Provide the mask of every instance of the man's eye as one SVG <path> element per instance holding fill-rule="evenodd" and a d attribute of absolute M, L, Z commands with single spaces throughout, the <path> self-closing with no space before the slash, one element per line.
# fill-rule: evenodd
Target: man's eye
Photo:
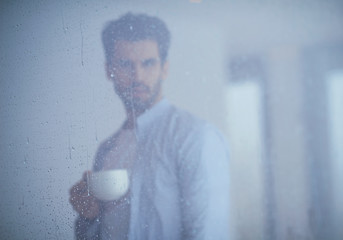
<path fill-rule="evenodd" d="M 122 68 L 128 68 L 132 67 L 132 65 L 131 61 L 125 60 L 120 60 L 119 62 L 119 66 Z"/>
<path fill-rule="evenodd" d="M 149 59 L 144 61 L 143 61 L 142 65 L 144 66 L 142 67 L 150 67 L 156 65 L 157 61 L 156 59 Z"/>

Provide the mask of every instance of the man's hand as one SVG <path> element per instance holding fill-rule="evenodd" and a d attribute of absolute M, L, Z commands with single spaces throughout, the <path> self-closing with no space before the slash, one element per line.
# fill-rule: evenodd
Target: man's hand
<path fill-rule="evenodd" d="M 87 177 L 89 173 L 90 172 L 84 172 L 82 180 L 75 184 L 70 190 L 70 198 L 69 200 L 73 207 L 75 211 L 79 213 L 79 215 L 90 220 L 94 219 L 99 215 L 100 211 L 100 205 L 98 200 L 93 196 L 89 194 L 89 190 L 87 184 Z"/>

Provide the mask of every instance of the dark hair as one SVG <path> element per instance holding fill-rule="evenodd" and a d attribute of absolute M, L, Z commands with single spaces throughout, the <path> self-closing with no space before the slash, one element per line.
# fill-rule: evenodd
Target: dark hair
<path fill-rule="evenodd" d="M 168 53 L 170 42 L 170 33 L 165 23 L 160 19 L 156 17 L 152 17 L 145 14 L 137 14 L 127 13 L 116 20 L 108 22 L 105 27 L 102 33 L 102 40 L 105 52 L 106 60 L 108 64 L 111 63 L 114 52 L 114 47 L 116 42 L 120 40 L 129 41 L 152 40 L 156 41 L 158 45 L 159 55 L 161 59 L 162 63 L 166 60 Z"/>

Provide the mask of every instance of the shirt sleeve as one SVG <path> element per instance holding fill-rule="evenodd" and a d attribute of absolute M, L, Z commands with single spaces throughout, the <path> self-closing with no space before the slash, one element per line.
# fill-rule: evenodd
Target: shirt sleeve
<path fill-rule="evenodd" d="M 223 240 L 229 238 L 229 171 L 229 155 L 226 141 L 216 129 L 208 127 L 195 136 L 187 140 L 189 146 L 183 155 L 179 173 L 179 180 L 181 196 L 182 223 L 183 227 L 182 231 L 183 239 L 210 239 Z"/>

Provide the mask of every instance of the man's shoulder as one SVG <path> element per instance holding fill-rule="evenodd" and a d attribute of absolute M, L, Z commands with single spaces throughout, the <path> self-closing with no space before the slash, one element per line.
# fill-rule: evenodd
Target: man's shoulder
<path fill-rule="evenodd" d="M 174 126 L 175 127 L 184 128 L 190 130 L 196 129 L 204 126 L 208 123 L 202 119 L 183 109 L 175 106 L 171 104 L 168 113 L 162 117 L 164 118 L 164 122 Z"/>
<path fill-rule="evenodd" d="M 166 129 L 170 133 L 173 135 L 179 135 L 183 137 L 187 137 L 189 135 L 198 136 L 203 135 L 209 132 L 215 133 L 216 134 L 221 135 L 220 131 L 212 124 L 205 120 L 201 118 L 196 116 L 188 111 L 170 104 L 169 112 L 163 116 L 162 115 L 161 123 Z"/>
<path fill-rule="evenodd" d="M 172 107 L 170 111 L 168 116 L 164 116 L 165 118 L 163 119 L 168 125 L 163 132 L 163 137 L 167 139 L 165 142 L 168 143 L 168 147 L 174 151 L 179 153 L 185 156 L 190 153 L 199 153 L 204 151 L 215 152 L 228 154 L 228 144 L 226 138 L 222 132 L 214 125 L 209 122 L 190 113 L 189 112 L 176 107 Z"/>
<path fill-rule="evenodd" d="M 115 133 L 108 137 L 100 143 L 99 148 L 100 149 L 108 149 L 112 148 L 115 143 L 120 131 L 121 130 L 117 130 Z"/>
<path fill-rule="evenodd" d="M 101 142 L 97 150 L 96 156 L 95 157 L 94 170 L 97 171 L 101 169 L 102 165 L 102 161 L 104 160 L 104 156 L 110 151 L 112 150 L 116 143 L 116 140 L 119 134 L 120 130 L 117 131 L 109 137 L 105 139 L 105 140 Z"/>

